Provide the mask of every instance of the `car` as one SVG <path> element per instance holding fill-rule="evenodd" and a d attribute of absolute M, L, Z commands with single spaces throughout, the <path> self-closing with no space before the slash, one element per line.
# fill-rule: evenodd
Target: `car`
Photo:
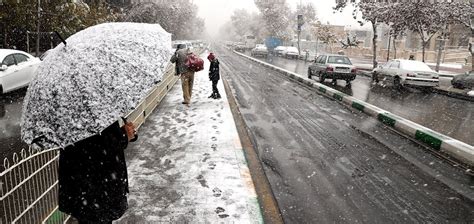
<path fill-rule="evenodd" d="M 246 45 L 242 43 L 239 43 L 234 46 L 234 50 L 241 52 L 245 52 L 246 48 L 247 49 Z"/>
<path fill-rule="evenodd" d="M 17 50 L 5 49 L 0 49 L 0 94 L 6 93 L 24 87 L 28 86 L 33 77 L 36 70 L 41 62 L 41 60 L 25 52 Z"/>
<path fill-rule="evenodd" d="M 473 89 L 474 87 L 474 71 L 471 71 L 471 72 L 463 74 L 457 75 L 451 80 L 451 83 L 454 88 L 463 89 Z"/>
<path fill-rule="evenodd" d="M 256 57 L 268 57 L 268 50 L 266 46 L 262 44 L 257 44 L 256 47 L 251 50 L 251 56 Z"/>
<path fill-rule="evenodd" d="M 399 59 L 390 60 L 384 64 L 372 70 L 372 78 L 375 83 L 382 81 L 387 84 L 391 84 L 394 87 L 398 89 L 405 85 L 410 86 L 414 86 L 430 88 L 439 86 L 439 74 L 431 69 L 428 65 L 420 61 Z"/>
<path fill-rule="evenodd" d="M 296 59 L 299 57 L 299 52 L 297 48 L 295 47 L 288 47 L 284 53 L 285 53 L 285 57 L 287 58 L 291 58 Z"/>
<path fill-rule="evenodd" d="M 335 85 L 337 80 L 345 80 L 347 85 L 351 85 L 351 81 L 352 81 L 356 78 L 357 70 L 355 66 L 351 63 L 350 59 L 346 56 L 330 54 L 320 54 L 315 60 L 308 68 L 308 78 L 312 79 L 312 76 L 318 76 L 321 83 L 327 78 L 332 79 L 332 81 Z"/>
<path fill-rule="evenodd" d="M 285 46 L 279 46 L 275 48 L 274 51 L 275 55 L 278 56 L 284 56 L 284 52 L 286 51 L 287 47 Z"/>

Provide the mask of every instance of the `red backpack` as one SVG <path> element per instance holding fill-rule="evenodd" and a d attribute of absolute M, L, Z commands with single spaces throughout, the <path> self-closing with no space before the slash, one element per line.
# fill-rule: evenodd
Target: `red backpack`
<path fill-rule="evenodd" d="M 203 59 L 199 58 L 198 56 L 193 53 L 189 54 L 188 53 L 185 63 L 186 67 L 190 70 L 194 72 L 198 72 L 204 69 L 204 63 Z"/>

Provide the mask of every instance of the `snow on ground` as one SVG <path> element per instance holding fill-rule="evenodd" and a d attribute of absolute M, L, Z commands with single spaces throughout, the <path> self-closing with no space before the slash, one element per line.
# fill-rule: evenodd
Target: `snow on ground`
<path fill-rule="evenodd" d="M 214 100 L 206 98 L 211 94 L 211 83 L 208 79 L 207 69 L 195 75 L 195 80 L 192 103 L 190 107 L 182 105 L 182 96 L 180 80 L 174 87 L 154 113 L 142 127 L 139 133 L 140 137 L 137 143 L 129 145 L 127 152 L 130 188 L 129 201 L 129 209 L 122 219 L 117 223 L 263 223 L 257 198 L 245 159 L 232 115 L 225 94 L 221 81 L 218 86 L 223 99 L 219 100 Z M 206 67 L 210 66 L 206 59 Z"/>

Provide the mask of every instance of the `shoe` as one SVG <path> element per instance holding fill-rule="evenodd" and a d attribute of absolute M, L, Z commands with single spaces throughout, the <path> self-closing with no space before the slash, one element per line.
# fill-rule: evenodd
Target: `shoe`
<path fill-rule="evenodd" d="M 217 92 L 215 99 L 221 99 L 221 95 L 218 93 Z"/>
<path fill-rule="evenodd" d="M 214 98 L 215 96 L 215 94 L 213 93 L 207 98 Z"/>
<path fill-rule="evenodd" d="M 188 105 L 190 103 L 186 102 L 183 101 L 182 104 L 187 104 Z"/>

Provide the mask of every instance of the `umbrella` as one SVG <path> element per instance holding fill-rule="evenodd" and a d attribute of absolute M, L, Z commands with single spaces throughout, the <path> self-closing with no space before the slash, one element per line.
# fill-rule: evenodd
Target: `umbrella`
<path fill-rule="evenodd" d="M 35 77 L 30 84 L 24 102 L 21 123 L 21 137 L 28 145 L 38 141 L 46 147 L 64 147 L 86 138 L 97 134 L 133 110 L 157 82 L 161 81 L 166 66 L 172 54 L 171 47 L 171 35 L 164 30 L 160 25 L 154 24 L 130 23 L 106 23 L 87 28 L 66 39 L 67 45 L 60 44 L 48 54 L 37 70 Z"/>

